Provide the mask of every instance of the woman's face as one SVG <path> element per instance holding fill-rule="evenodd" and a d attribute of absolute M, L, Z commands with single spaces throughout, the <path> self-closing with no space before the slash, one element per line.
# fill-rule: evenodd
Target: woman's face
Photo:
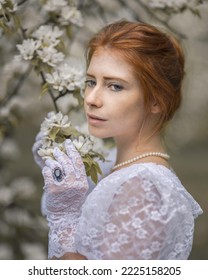
<path fill-rule="evenodd" d="M 88 122 L 89 132 L 96 137 L 103 138 L 113 137 L 114 139 L 122 137 L 137 137 L 146 115 L 144 100 L 139 83 L 134 74 L 131 65 L 115 52 L 105 49 L 101 49 L 93 55 L 87 70 L 86 79 L 86 85 L 84 102 L 85 106 L 85 110 Z"/>

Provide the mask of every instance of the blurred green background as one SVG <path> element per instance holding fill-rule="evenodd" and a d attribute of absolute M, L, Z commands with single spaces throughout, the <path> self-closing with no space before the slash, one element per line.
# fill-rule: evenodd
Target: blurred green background
<path fill-rule="evenodd" d="M 136 0 L 122 1 L 99 0 L 93 1 L 74 1 L 80 4 L 85 23 L 83 27 L 74 30 L 75 35 L 69 46 L 71 55 L 82 59 L 85 46 L 88 39 L 105 24 L 122 18 L 148 22 L 173 33 L 179 38 L 184 48 L 186 59 L 186 75 L 184 83 L 184 95 L 182 105 L 167 129 L 165 138 L 168 150 L 171 156 L 171 163 L 173 167 L 183 184 L 201 206 L 204 212 L 196 221 L 193 249 L 189 259 L 208 260 L 208 227 L 207 222 L 208 206 L 207 202 L 208 194 L 208 100 L 208 62 L 207 58 L 208 48 L 208 1 L 187 1 L 188 4 L 180 7 L 176 5 L 171 7 L 163 3 L 170 1 L 140 1 Z M 39 99 L 40 87 L 40 81 L 36 73 L 31 72 L 18 91 L 9 101 L 0 107 L 0 123 L 1 127 L 0 142 L 0 259 L 47 259 L 47 227 L 45 219 L 42 217 L 40 209 L 43 182 L 40 170 L 34 161 L 31 150 L 35 137 L 44 118 L 49 111 L 53 110 L 53 105 L 48 94 Z M 17 52 L 15 45 L 18 41 L 17 34 L 6 37 L 1 31 L 0 46 L 0 105 L 9 93 L 8 86 L 10 80 L 15 78 L 11 75 L 12 69 L 11 59 Z M 24 24 L 29 28 L 38 22 L 42 23 L 42 16 L 39 12 L 41 5 L 38 1 L 25 1 L 19 12 Z M 67 97 L 59 101 L 60 108 L 64 111 L 66 107 L 70 105 L 71 99 Z M 79 123 L 82 118 L 82 111 L 71 116 L 73 123 Z M 146 3 L 163 4 L 160 9 Z"/>

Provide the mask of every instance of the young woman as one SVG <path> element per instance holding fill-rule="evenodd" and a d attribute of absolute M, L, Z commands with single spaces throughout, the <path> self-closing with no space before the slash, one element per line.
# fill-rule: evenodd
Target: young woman
<path fill-rule="evenodd" d="M 171 168 L 168 161 L 168 155 L 161 140 L 161 131 L 177 110 L 181 101 L 181 87 L 184 74 L 184 58 L 182 50 L 176 39 L 145 23 L 121 21 L 105 26 L 88 44 L 87 59 L 86 86 L 84 98 L 85 108 L 90 134 L 100 138 L 112 137 L 116 145 L 116 163 L 109 172 L 86 197 L 88 184 L 83 163 L 79 155 L 69 139 L 65 144 L 67 155 L 56 149 L 54 153 L 55 160 L 47 160 L 45 166 L 42 171 L 45 183 L 45 207 L 50 230 L 49 235 L 49 258 L 72 259 L 188 259 L 192 247 L 195 219 L 202 211 L 199 205 L 185 189 Z"/>

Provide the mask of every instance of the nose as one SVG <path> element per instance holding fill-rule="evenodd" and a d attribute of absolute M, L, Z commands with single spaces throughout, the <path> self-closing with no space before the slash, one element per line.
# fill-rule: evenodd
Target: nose
<path fill-rule="evenodd" d="M 100 89 L 96 86 L 92 89 L 93 88 L 89 89 L 89 88 L 85 90 L 84 98 L 85 104 L 91 107 L 97 107 L 99 108 L 103 106 L 102 93 L 101 95 Z"/>

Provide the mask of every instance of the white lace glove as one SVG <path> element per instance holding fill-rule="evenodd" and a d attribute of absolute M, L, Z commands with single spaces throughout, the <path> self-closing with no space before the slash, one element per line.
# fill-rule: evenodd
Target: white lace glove
<path fill-rule="evenodd" d="M 85 199 L 85 196 L 88 189 L 88 183 L 83 162 L 79 154 L 71 141 L 72 140 L 65 140 L 65 147 L 67 155 L 62 152 L 57 148 L 54 149 L 54 156 L 55 160 L 49 159 L 45 162 L 46 166 L 43 168 L 42 172 L 45 184 L 44 188 L 45 190 L 45 203 L 47 219 L 49 227 L 49 247 L 48 258 L 50 259 L 54 256 L 58 258 L 62 256 L 67 252 L 76 252 L 74 236 L 76 232 L 78 221 L 81 211 L 81 207 Z"/>
<path fill-rule="evenodd" d="M 38 150 L 41 148 L 42 144 L 42 140 L 43 134 L 44 133 L 40 132 L 36 135 L 35 141 L 32 147 L 33 156 L 36 163 L 41 169 L 45 166 L 45 162 L 42 158 L 42 157 L 38 155 Z"/>

